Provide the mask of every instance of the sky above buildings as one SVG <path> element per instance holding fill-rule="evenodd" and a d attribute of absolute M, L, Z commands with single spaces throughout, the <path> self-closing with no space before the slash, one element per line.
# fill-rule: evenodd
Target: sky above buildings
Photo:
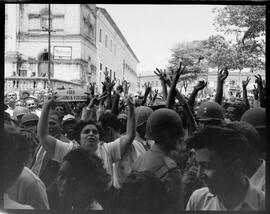
<path fill-rule="evenodd" d="M 213 8 L 218 7 L 220 8 L 225 6 L 219 5 L 139 5 L 132 5 L 101 4 L 97 4 L 98 7 L 105 8 L 114 20 L 117 25 L 138 58 L 140 62 L 137 68 L 137 72 L 142 74 L 152 74 L 156 67 L 159 68 L 165 68 L 167 64 L 171 54 L 170 50 L 176 45 L 181 42 L 207 39 L 209 36 L 219 34 L 224 36 L 224 34 L 217 32 L 213 24 L 215 15 L 213 12 Z"/>

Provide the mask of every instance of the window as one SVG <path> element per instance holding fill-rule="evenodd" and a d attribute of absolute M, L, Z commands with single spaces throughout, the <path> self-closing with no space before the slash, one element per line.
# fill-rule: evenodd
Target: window
<path fill-rule="evenodd" d="M 105 66 L 105 72 L 109 71 L 108 70 L 107 66 L 106 68 Z"/>
<path fill-rule="evenodd" d="M 159 83 L 159 81 L 156 81 L 156 87 L 158 87 Z"/>
<path fill-rule="evenodd" d="M 102 29 L 100 29 L 99 34 L 99 42 L 102 43 Z"/>
<path fill-rule="evenodd" d="M 110 50 L 112 53 L 112 40 L 110 40 Z"/>
<path fill-rule="evenodd" d="M 102 70 L 102 63 L 100 63 L 100 70 Z"/>
<path fill-rule="evenodd" d="M 154 81 L 151 81 L 151 85 L 153 88 L 154 84 Z"/>
<path fill-rule="evenodd" d="M 116 56 L 116 44 L 114 44 L 114 56 Z"/>
<path fill-rule="evenodd" d="M 105 46 L 107 49 L 108 43 L 108 36 L 106 34 L 105 39 Z"/>

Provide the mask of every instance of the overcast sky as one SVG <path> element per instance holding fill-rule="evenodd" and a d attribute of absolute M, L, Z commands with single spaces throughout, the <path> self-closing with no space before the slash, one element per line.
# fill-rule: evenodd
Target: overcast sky
<path fill-rule="evenodd" d="M 207 5 L 135 5 L 97 4 L 98 7 L 105 8 L 114 20 L 117 25 L 138 58 L 140 62 L 137 68 L 137 72 L 142 74 L 153 73 L 156 67 L 161 68 L 165 68 L 170 57 L 170 51 L 174 46 L 180 42 L 206 39 L 211 35 L 223 34 L 216 31 L 213 22 L 215 15 L 212 11 L 214 7 L 223 7 L 225 6 Z"/>

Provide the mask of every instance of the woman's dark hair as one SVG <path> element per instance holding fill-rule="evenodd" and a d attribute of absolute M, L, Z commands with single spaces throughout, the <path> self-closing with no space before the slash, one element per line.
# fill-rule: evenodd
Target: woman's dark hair
<path fill-rule="evenodd" d="M 78 121 L 74 129 L 73 135 L 75 140 L 79 143 L 80 143 L 80 134 L 83 129 L 86 125 L 94 125 L 96 126 L 100 136 L 101 138 L 103 135 L 103 131 L 101 127 L 95 122 L 91 120 L 86 120 L 88 121 L 83 120 L 79 120 L 81 121 Z"/>
<path fill-rule="evenodd" d="M 78 149 L 71 150 L 68 154 L 64 156 L 63 160 L 68 161 L 71 166 L 72 166 L 74 173 L 78 176 L 83 175 L 87 175 L 89 183 L 90 183 L 94 190 L 94 192 L 95 196 L 104 191 L 107 187 L 110 180 L 110 176 L 106 171 L 103 166 L 103 163 L 101 159 L 94 154 L 91 154 L 89 151 L 82 148 L 78 148 Z"/>
<path fill-rule="evenodd" d="M 148 171 L 139 172 L 133 171 L 126 179 L 121 188 L 117 204 L 119 209 L 123 209 L 129 211 L 164 211 L 166 208 L 165 204 L 166 198 L 166 191 L 164 183 L 159 180 L 155 175 Z"/>

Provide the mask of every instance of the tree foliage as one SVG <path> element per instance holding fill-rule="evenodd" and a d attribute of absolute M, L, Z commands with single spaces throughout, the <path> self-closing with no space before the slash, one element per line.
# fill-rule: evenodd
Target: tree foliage
<path fill-rule="evenodd" d="M 207 72 L 207 66 L 204 60 L 204 51 L 202 47 L 202 42 L 200 41 L 194 41 L 192 42 L 184 42 L 179 44 L 171 50 L 172 52 L 167 69 L 170 73 L 174 73 L 175 69 L 176 71 L 179 66 L 180 61 L 181 62 L 186 66 L 186 70 L 184 74 L 180 76 L 179 81 L 183 82 L 185 86 L 185 84 L 192 82 L 199 76 L 199 74 Z"/>
<path fill-rule="evenodd" d="M 237 55 L 238 59 L 246 62 L 244 66 L 249 67 L 256 68 L 260 69 L 265 68 L 265 51 L 266 17 L 266 6 L 246 5 L 230 5 L 223 8 L 215 8 L 214 11 L 217 14 L 214 21 L 214 24 L 218 30 L 227 34 L 232 34 L 236 36 L 236 43 L 234 48 Z"/>

